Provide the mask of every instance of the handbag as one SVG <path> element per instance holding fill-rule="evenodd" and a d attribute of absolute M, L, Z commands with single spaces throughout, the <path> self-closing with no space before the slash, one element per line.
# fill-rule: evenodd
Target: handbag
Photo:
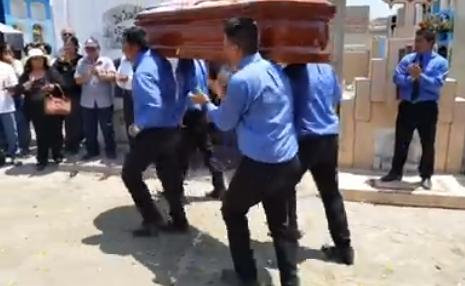
<path fill-rule="evenodd" d="M 70 114 L 71 110 L 71 101 L 65 96 L 63 91 L 61 87 L 58 85 L 54 86 L 60 91 L 61 95 L 61 97 L 55 97 L 50 94 L 46 96 L 44 106 L 44 110 L 46 115 L 60 115 L 62 116 Z"/>

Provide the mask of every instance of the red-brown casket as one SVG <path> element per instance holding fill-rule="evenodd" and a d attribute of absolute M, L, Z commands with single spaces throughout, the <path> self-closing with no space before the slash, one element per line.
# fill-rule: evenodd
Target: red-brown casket
<path fill-rule="evenodd" d="M 329 39 L 329 21 L 334 17 L 335 7 L 325 0 L 263 0 L 247 2 L 234 0 L 216 1 L 203 1 L 191 3 L 177 1 L 156 8 L 147 10 L 138 15 L 136 19 L 136 25 L 141 26 L 146 30 L 151 47 L 167 57 L 188 58 L 198 58 L 210 60 L 220 60 L 223 43 L 223 22 L 227 19 L 240 16 L 254 18 L 259 26 L 261 43 L 260 50 L 264 55 L 278 62 L 293 63 L 318 62 L 329 62 L 330 54 L 327 48 Z"/>

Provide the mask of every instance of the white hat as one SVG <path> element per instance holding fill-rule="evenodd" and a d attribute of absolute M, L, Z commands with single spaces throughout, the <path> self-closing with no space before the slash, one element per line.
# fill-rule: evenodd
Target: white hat
<path fill-rule="evenodd" d="M 29 50 L 27 54 L 27 58 L 29 59 L 33 57 L 42 57 L 46 58 L 46 56 L 42 49 L 37 48 L 33 48 Z"/>

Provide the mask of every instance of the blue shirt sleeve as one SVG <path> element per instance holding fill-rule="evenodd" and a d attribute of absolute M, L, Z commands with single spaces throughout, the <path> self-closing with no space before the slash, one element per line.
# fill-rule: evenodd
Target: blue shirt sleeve
<path fill-rule="evenodd" d="M 420 84 L 425 90 L 429 90 L 434 92 L 438 92 L 441 87 L 443 86 L 444 82 L 447 77 L 449 71 L 448 62 L 442 58 L 438 56 L 434 68 L 422 73 L 419 79 L 420 80 Z"/>
<path fill-rule="evenodd" d="M 336 107 L 341 102 L 342 98 L 342 92 L 343 92 L 337 75 L 334 69 L 333 68 L 334 82 L 334 93 L 333 97 L 334 101 L 333 102 L 333 106 Z"/>
<path fill-rule="evenodd" d="M 135 92 L 135 96 L 139 97 L 140 104 L 138 111 L 135 115 L 135 124 L 138 128 L 142 130 L 146 128 L 151 122 L 157 122 L 161 119 L 158 118 L 163 114 L 161 113 L 162 105 L 161 94 L 159 86 L 160 82 L 157 74 L 141 71 L 134 75 L 133 80 L 133 92 Z"/>
<path fill-rule="evenodd" d="M 410 59 L 411 55 L 407 55 L 403 57 L 403 58 L 399 63 L 396 68 L 394 73 L 393 80 L 396 85 L 400 87 L 407 87 L 411 85 L 413 81 L 411 77 L 407 71 L 407 69 L 410 63 Z"/>
<path fill-rule="evenodd" d="M 219 107 L 210 102 L 207 103 L 207 112 L 211 119 L 220 130 L 224 131 L 228 131 L 234 129 L 238 124 L 243 113 L 246 108 L 247 103 L 249 95 L 248 92 L 247 84 L 244 80 L 232 77 L 229 82 L 224 100 Z"/>

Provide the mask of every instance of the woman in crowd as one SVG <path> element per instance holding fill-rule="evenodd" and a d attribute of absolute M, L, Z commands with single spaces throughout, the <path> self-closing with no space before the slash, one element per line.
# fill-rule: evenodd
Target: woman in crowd
<path fill-rule="evenodd" d="M 15 92 L 18 95 L 24 94 L 24 109 L 26 114 L 31 118 L 36 135 L 37 145 L 37 169 L 42 170 L 48 165 L 49 153 L 51 149 L 53 160 L 58 165 L 63 159 L 62 151 L 63 139 L 62 129 L 63 121 L 63 116 L 51 115 L 45 113 L 45 99 L 48 95 L 59 97 L 63 96 L 63 92 L 67 90 L 59 73 L 54 69 L 50 67 L 46 56 L 43 50 L 39 48 L 31 48 L 28 52 L 28 56 L 24 68 L 24 72 L 19 79 L 18 85 Z"/>
<path fill-rule="evenodd" d="M 65 117 L 65 151 L 73 156 L 79 152 L 81 142 L 83 139 L 83 133 L 82 116 L 80 103 L 81 91 L 81 86 L 76 84 L 74 79 L 77 63 L 82 57 L 78 52 L 79 48 L 79 43 L 76 37 L 73 36 L 67 39 L 61 52 L 62 52 L 61 56 L 54 62 L 53 66 L 62 77 L 66 86 L 68 91 L 67 95 L 70 97 L 72 106 L 71 113 Z"/>

